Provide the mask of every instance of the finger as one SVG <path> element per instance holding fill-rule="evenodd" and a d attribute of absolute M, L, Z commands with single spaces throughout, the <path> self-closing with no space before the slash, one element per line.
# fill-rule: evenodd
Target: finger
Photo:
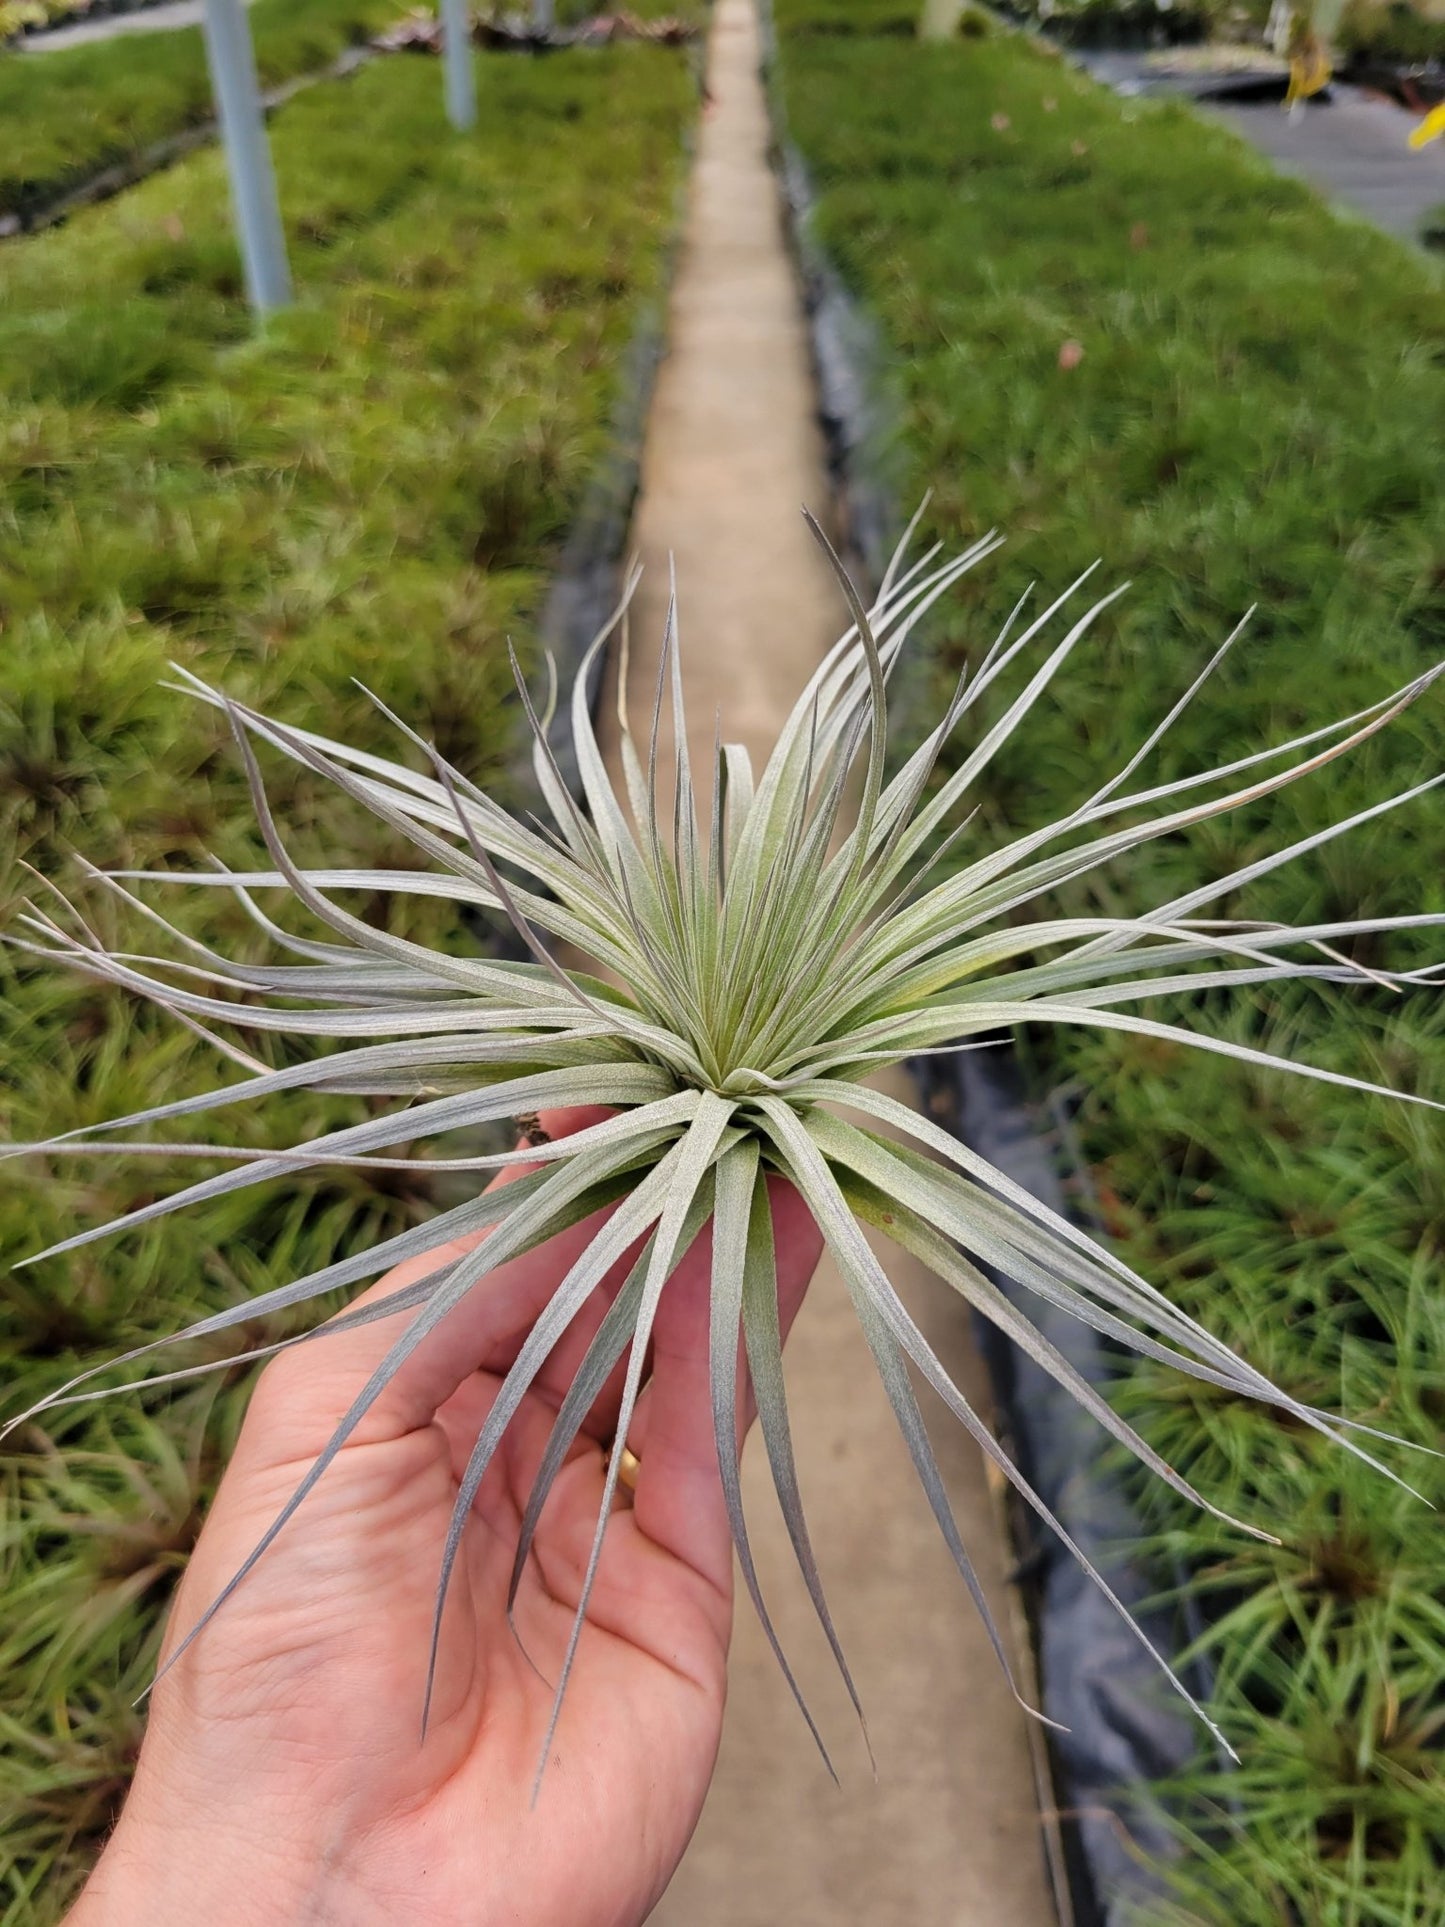
<path fill-rule="evenodd" d="M 707 1232 L 696 1241 L 665 1290 L 654 1327 L 652 1377 L 627 1440 L 641 1461 L 633 1503 L 639 1530 L 725 1591 L 731 1587 L 732 1537 L 719 1471 L 713 1423 L 709 1353 L 711 1238 Z M 775 1178 L 769 1183 L 777 1256 L 779 1312 L 784 1334 L 791 1328 L 821 1253 L 822 1239 L 805 1204 L 791 1185 Z M 749 1387 L 740 1402 L 739 1440 L 751 1422 L 755 1409 Z"/>
<path fill-rule="evenodd" d="M 640 1245 L 616 1264 L 574 1319 L 544 1363 L 520 1411 L 543 1415 L 549 1433 L 596 1332 L 638 1256 Z M 479 1434 L 522 1341 L 515 1336 L 477 1372 L 472 1373 L 438 1409 L 435 1417 L 448 1437 L 454 1473 L 460 1482 Z M 624 1350 L 580 1424 L 578 1438 L 582 1444 L 610 1446 L 615 1433 L 628 1359 Z"/>
<path fill-rule="evenodd" d="M 503 1353 L 509 1342 L 528 1329 L 564 1275 L 597 1232 L 607 1214 L 602 1211 L 485 1276 L 403 1363 L 358 1431 L 357 1439 L 391 1436 L 429 1424 L 438 1409 L 468 1375 Z M 394 1343 L 402 1326 L 384 1319 L 280 1355 L 263 1374 L 256 1401 L 264 1408 L 275 1406 L 288 1414 L 287 1432 L 334 1426 Z M 376 1303 L 474 1248 L 489 1231 L 443 1244 L 395 1268 L 348 1307 L 348 1311 Z M 544 1113 L 539 1121 L 550 1137 L 560 1138 L 603 1120 L 607 1112 L 591 1107 Z M 511 1183 L 539 1167 L 522 1156 L 495 1179 L 489 1189 Z"/>
<path fill-rule="evenodd" d="M 561 1335 L 538 1372 L 531 1394 L 554 1411 L 561 1406 L 607 1313 L 645 1248 L 646 1237 L 640 1239 L 616 1262 Z M 615 1431 L 627 1361 L 625 1350 L 583 1422 L 584 1432 L 609 1444 Z M 505 1375 L 523 1346 L 526 1332 L 514 1334 L 485 1361 L 485 1369 L 500 1378 Z"/>

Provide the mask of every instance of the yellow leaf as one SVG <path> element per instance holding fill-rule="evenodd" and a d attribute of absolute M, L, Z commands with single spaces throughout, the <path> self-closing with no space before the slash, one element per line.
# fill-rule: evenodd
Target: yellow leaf
<path fill-rule="evenodd" d="M 1288 106 L 1319 93 L 1330 81 L 1332 74 L 1331 62 L 1323 45 L 1312 35 L 1308 35 L 1290 61 L 1290 77 L 1286 100 Z"/>

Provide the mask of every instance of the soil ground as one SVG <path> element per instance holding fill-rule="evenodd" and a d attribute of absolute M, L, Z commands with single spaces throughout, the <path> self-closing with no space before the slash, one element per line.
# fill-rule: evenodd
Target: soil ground
<path fill-rule="evenodd" d="M 744 1598 L 737 1612 L 729 1709 L 717 1776 L 696 1839 L 653 1919 L 655 1927 L 1047 1927 L 1052 1921 L 1028 1723 L 1011 1698 L 927 1508 L 838 1275 L 824 1265 L 788 1348 L 789 1386 L 804 1496 L 836 1619 L 868 1714 L 877 1782 L 794 1567 L 756 1437 L 745 1456 L 745 1489 L 763 1590 L 837 1762 L 842 1788 L 829 1781 Z M 757 27 L 751 0 L 719 0 L 713 23 L 706 107 L 670 319 L 670 345 L 651 411 L 634 539 L 648 571 L 632 620 L 632 728 L 646 729 L 666 604 L 669 553 L 675 558 L 696 765 L 710 768 L 716 708 L 728 739 L 745 741 L 759 761 L 804 679 L 844 624 L 838 592 L 799 515 L 803 502 L 822 513 L 828 500 L 805 329 L 769 166 Z M 1005 1556 L 980 1458 L 944 1419 L 935 1438 L 961 1526 L 1000 1617 L 1006 1617 Z M 890 1254 L 894 1279 L 969 1395 L 988 1402 L 962 1307 Z"/>

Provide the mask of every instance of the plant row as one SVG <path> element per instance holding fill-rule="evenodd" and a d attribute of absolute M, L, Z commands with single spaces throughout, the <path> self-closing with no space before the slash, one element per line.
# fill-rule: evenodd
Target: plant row
<path fill-rule="evenodd" d="M 121 14 L 147 10 L 152 5 L 162 4 L 162 0 L 0 0 L 0 44 L 14 37 L 42 33 L 59 26 Z"/>
<path fill-rule="evenodd" d="M 144 154 L 152 145 L 212 119 L 214 110 L 201 30 L 193 27 L 35 53 L 0 52 L 0 123 L 6 131 L 0 150 L 0 224 L 10 215 L 23 221 L 106 168 Z M 261 85 L 268 88 L 330 65 L 349 47 L 362 43 L 404 11 L 401 0 L 257 0 L 249 13 Z"/>
<path fill-rule="evenodd" d="M 518 741 L 507 640 L 536 668 L 536 619 L 562 541 L 605 450 L 625 352 L 644 310 L 660 297 L 693 82 L 677 55 L 637 46 L 539 61 L 479 59 L 479 130 L 459 139 L 444 124 L 436 62 L 394 60 L 299 97 L 273 121 L 274 156 L 302 302 L 253 334 L 230 233 L 221 156 L 208 150 L 117 201 L 0 254 L 0 620 L 7 662 L 0 704 L 0 923 L 17 936 L 22 907 L 55 908 L 21 860 L 80 896 L 85 917 L 143 950 L 170 944 L 78 871 L 72 850 L 101 865 L 254 864 L 260 855 L 245 781 L 222 717 L 167 687 L 174 663 L 290 719 L 395 753 L 398 737 L 371 697 L 392 705 L 474 778 L 505 781 Z M 160 1617 L 237 1419 L 247 1375 L 73 1411 L 0 1447 L 0 1913 L 17 1926 L 55 1920 L 125 1786 Z M 10 1362 L 7 1410 L 91 1363 L 430 1213 L 443 1195 L 403 1175 L 390 1185 L 344 1171 L 297 1183 L 164 1236 L 134 1235 L 85 1257 L 11 1272 L 0 1289 L 0 1351 Z M 25 1140 L 216 1080 L 211 1048 L 174 1021 L 7 950 L 0 954 L 0 1138 Z M 0 1165 L 0 1246 L 9 1262 L 177 1177 L 142 1160 Z M 298 851 L 359 868 L 406 860 L 384 828 L 295 772 L 270 769 L 276 806 Z M 239 902 L 181 888 L 146 894 L 189 932 L 243 957 L 270 945 Z M 355 1115 L 353 1100 L 315 1097 L 252 1121 L 258 1145 Z M 475 941 L 357 892 L 352 907 L 443 944 Z M 237 1350 L 285 1335 L 276 1321 L 237 1334 Z"/>
<path fill-rule="evenodd" d="M 779 86 L 817 192 L 816 234 L 880 325 L 896 431 L 885 456 L 900 503 L 933 491 L 928 531 L 952 542 L 998 525 L 1011 537 L 999 565 L 967 577 L 932 629 L 931 673 L 948 688 L 1031 583 L 1050 596 L 1101 555 L 1108 578 L 1134 585 L 994 773 L 989 805 L 960 848 L 1062 815 L 1125 763 L 1253 603 L 1246 634 L 1149 762 L 1151 780 L 1212 766 L 1363 706 L 1428 669 L 1445 646 L 1445 444 L 1422 428 L 1445 410 L 1445 318 L 1432 269 L 1359 223 L 1337 221 L 1312 194 L 1179 105 L 1117 101 L 1037 46 L 1006 34 L 936 48 L 887 32 L 837 32 L 838 0 L 779 0 Z M 1245 1760 L 1227 1780 L 1208 1756 L 1170 1797 L 1184 1852 L 1159 1921 L 1400 1927 L 1435 1917 L 1445 1845 L 1445 1613 L 1441 1514 L 1271 1412 L 1147 1366 L 1117 1388 L 1129 1418 L 1215 1501 L 1280 1536 L 1277 1549 L 1246 1542 L 1152 1485 L 1142 1492 L 1159 1552 L 1181 1560 L 1208 1603 L 1217 1717 Z M 1445 1404 L 1445 1154 L 1437 1117 L 1148 1039 L 1080 1031 L 1024 1040 L 1039 1077 L 1075 1103 L 1097 1217 L 1124 1253 L 1181 1305 L 1293 1391 L 1423 1444 L 1437 1443 Z M 1139 913 L 1437 772 L 1442 718 L 1438 693 L 1333 770 L 1073 888 L 1071 909 Z M 1444 1099 L 1445 1045 L 1439 995 L 1197 995 L 1145 1013 Z M 1324 920 L 1445 908 L 1445 819 L 1426 797 L 1223 899 L 1207 915 Z M 1390 1463 L 1438 1505 L 1445 1492 L 1437 1461 L 1387 1447 Z M 1400 941 L 1378 955 L 1402 966 L 1428 961 L 1429 948 Z"/>
<path fill-rule="evenodd" d="M 55 28 L 105 19 L 115 16 L 147 11 L 154 6 L 166 4 L 168 0 L 0 0 L 0 44 L 11 38 L 46 33 Z"/>
<path fill-rule="evenodd" d="M 1445 63 L 1445 20 L 1400 0 L 1353 0 L 1345 11 L 1336 38 L 1341 51 L 1356 64 L 1392 62 L 1421 65 Z"/>

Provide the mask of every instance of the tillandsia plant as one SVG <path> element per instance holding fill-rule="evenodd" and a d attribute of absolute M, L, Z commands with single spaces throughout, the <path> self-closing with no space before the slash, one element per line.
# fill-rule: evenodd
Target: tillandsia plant
<path fill-rule="evenodd" d="M 667 622 L 649 742 L 638 747 L 619 699 L 621 784 L 608 777 L 589 710 L 589 676 L 624 608 L 595 643 L 569 695 L 580 795 L 569 789 L 550 746 L 556 687 L 539 717 L 519 677 L 548 824 L 510 815 L 398 721 L 413 761 L 391 762 L 273 720 L 187 677 L 186 684 L 230 719 L 272 868 L 186 875 L 186 886 L 231 890 L 291 961 L 243 967 L 182 934 L 128 888 L 143 872 L 108 880 L 181 946 L 178 958 L 107 952 L 82 921 L 30 914 L 27 946 L 155 1001 L 209 1037 L 216 1023 L 326 1043 L 324 1052 L 277 1070 L 223 1041 L 243 1079 L 26 1149 L 227 1157 L 235 1166 L 52 1246 L 51 1256 L 229 1192 L 321 1165 L 481 1172 L 508 1157 L 385 1155 L 551 1106 L 605 1106 L 606 1120 L 528 1150 L 534 1170 L 359 1253 L 198 1321 L 179 1337 L 196 1339 L 347 1287 L 464 1234 L 489 1234 L 407 1286 L 320 1329 L 393 1317 L 397 1338 L 284 1508 L 169 1662 L 194 1639 L 283 1529 L 406 1357 L 504 1262 L 610 1206 L 524 1342 L 466 1464 L 439 1562 L 438 1618 L 474 1498 L 512 1415 L 570 1322 L 612 1267 L 632 1262 L 561 1407 L 522 1522 L 513 1595 L 550 1487 L 599 1389 L 626 1356 L 617 1438 L 627 1439 L 659 1303 L 683 1254 L 711 1220 L 711 1388 L 719 1463 L 742 1575 L 796 1696 L 759 1590 L 737 1478 L 736 1376 L 745 1359 L 780 1505 L 814 1609 L 853 1694 L 821 1585 L 794 1470 L 782 1369 L 769 1177 L 796 1186 L 837 1263 L 937 1522 L 1002 1660 L 1003 1649 L 952 1516 L 909 1372 L 915 1370 L 1049 1527 L 1069 1539 L 954 1383 L 899 1297 L 864 1227 L 917 1258 L 1018 1344 L 1149 1469 L 1200 1507 L 1217 1510 L 1137 1434 L 983 1273 L 987 1264 L 1124 1346 L 1234 1395 L 1272 1404 L 1371 1462 L 1371 1429 L 1302 1404 L 1231 1351 L 1129 1267 L 946 1132 L 869 1084 L 878 1068 L 925 1053 L 975 1048 L 1017 1023 L 1084 1024 L 1181 1042 L 1366 1092 L 1380 1087 L 1141 1015 L 1145 1000 L 1242 985 L 1437 982 L 1434 973 L 1365 970 L 1338 948 L 1363 934 L 1445 922 L 1427 915 L 1292 927 L 1201 916 L 1218 898 L 1429 788 L 1428 782 L 1137 917 L 1042 915 L 1049 891 L 1329 764 L 1382 729 L 1434 679 L 1428 675 L 1339 722 L 1174 781 L 1136 784 L 1137 772 L 1229 647 L 1227 643 L 1125 766 L 1061 820 L 959 861 L 973 819 L 959 810 L 1114 596 L 1096 601 L 1045 644 L 1086 577 L 1034 618 L 1020 605 L 920 744 L 888 774 L 887 685 L 914 625 L 997 544 L 988 536 L 949 561 L 935 548 L 905 567 L 906 536 L 869 611 L 833 558 L 852 623 L 804 687 L 761 772 L 739 745 L 714 743 L 705 829 L 696 807 L 674 615 Z M 408 841 L 426 869 L 301 869 L 267 804 L 258 745 L 321 775 Z M 396 1100 L 388 1112 L 276 1153 L 106 1137 L 302 1088 Z M 527 948 L 520 961 L 436 952 L 360 920 L 341 901 L 356 892 L 412 892 L 505 916 Z M 614 1453 L 556 1704 L 564 1693 L 619 1476 Z M 995 715 L 945 778 L 937 764 L 955 729 L 987 700 Z M 256 899 L 287 891 L 328 936 L 289 934 Z M 659 802 L 659 722 L 672 706 L 670 805 Z M 88 1370 L 34 1410 L 103 1396 Z M 1020 664 L 1023 688 L 997 701 Z"/>

